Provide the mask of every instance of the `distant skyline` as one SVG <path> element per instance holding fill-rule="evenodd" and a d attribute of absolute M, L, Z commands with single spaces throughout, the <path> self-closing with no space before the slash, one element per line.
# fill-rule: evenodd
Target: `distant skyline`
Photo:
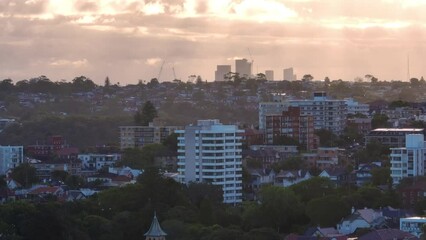
<path fill-rule="evenodd" d="M 380 80 L 407 80 L 407 55 L 410 55 L 410 76 L 419 78 L 426 74 L 423 57 L 426 51 L 426 1 L 419 0 L 254 0 L 56 0 L 1 0 L 0 5 L 0 79 L 11 78 L 15 81 L 45 75 L 53 81 L 70 80 L 83 74 L 101 85 L 108 75 L 112 83 L 131 84 L 137 83 L 139 79 L 148 80 L 158 76 L 161 65 L 165 61 L 160 81 L 171 81 L 174 77 L 173 68 L 177 77 L 186 82 L 189 75 L 200 75 L 204 80 L 213 81 L 216 65 L 231 65 L 235 71 L 235 58 L 245 58 L 251 61 L 250 50 L 254 61 L 253 72 L 271 70 L 276 73 L 275 80 L 279 79 L 284 68 L 292 67 L 299 78 L 308 73 L 320 80 L 327 76 L 331 79 L 341 79 L 349 81 L 370 73 Z"/>

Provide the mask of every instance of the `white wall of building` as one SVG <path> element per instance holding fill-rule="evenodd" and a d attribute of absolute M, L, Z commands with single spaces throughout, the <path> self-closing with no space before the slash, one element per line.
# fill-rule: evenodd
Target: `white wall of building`
<path fill-rule="evenodd" d="M 242 201 L 242 169 L 241 142 L 243 130 L 238 130 L 237 126 L 233 125 L 223 125 L 217 120 L 199 120 L 196 125 L 189 125 L 183 130 L 177 130 L 178 138 L 178 163 L 179 181 L 183 183 L 198 182 L 204 182 L 221 186 L 223 190 L 223 198 L 225 203 L 238 203 Z"/>
<path fill-rule="evenodd" d="M 23 146 L 0 146 L 0 175 L 4 175 L 7 171 L 16 167 L 23 163 Z"/>

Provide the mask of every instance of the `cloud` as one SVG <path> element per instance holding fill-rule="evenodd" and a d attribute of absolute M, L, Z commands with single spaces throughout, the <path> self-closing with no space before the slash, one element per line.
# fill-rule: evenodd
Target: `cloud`
<path fill-rule="evenodd" d="M 152 66 L 156 65 L 162 61 L 162 59 L 160 58 L 150 58 L 148 59 L 144 62 L 148 65 Z"/>
<path fill-rule="evenodd" d="M 87 59 L 71 60 L 61 59 L 57 59 L 59 60 L 52 60 L 49 64 L 50 66 L 61 67 L 74 67 L 78 68 L 87 66 L 88 65 L 88 61 Z"/>
<path fill-rule="evenodd" d="M 232 56 L 250 59 L 247 48 L 251 49 L 254 61 L 254 69 L 273 69 L 279 74 L 283 68 L 293 66 L 299 74 L 310 73 L 320 79 L 325 76 L 352 80 L 356 76 L 363 76 L 367 72 L 375 73 L 380 79 L 401 77 L 402 68 L 408 51 L 413 65 L 410 70 L 419 76 L 423 68 L 421 62 L 426 50 L 426 16 L 421 1 L 408 0 L 404 8 L 401 1 L 385 0 L 374 1 L 368 0 L 349 1 L 345 0 L 160 0 L 71 0 L 67 1 L 47 0 L 1 0 L 0 5 L 0 28 L 4 30 L 0 34 L 0 55 L 9 57 L 0 64 L 0 77 L 25 78 L 44 74 L 54 79 L 69 79 L 84 74 L 102 82 L 107 74 L 123 83 L 146 79 L 157 76 L 161 61 L 181 63 L 175 66 L 177 72 L 183 76 L 195 74 L 209 80 L 213 79 L 215 66 L 219 64 L 231 64 Z M 171 68 L 165 63 L 162 79 L 173 79 Z"/>

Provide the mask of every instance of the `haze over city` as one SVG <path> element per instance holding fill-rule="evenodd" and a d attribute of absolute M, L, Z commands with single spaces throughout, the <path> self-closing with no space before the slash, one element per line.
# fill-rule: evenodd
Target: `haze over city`
<path fill-rule="evenodd" d="M 101 84 L 107 75 L 115 83 L 127 84 L 136 83 L 139 79 L 148 80 L 158 76 L 161 65 L 165 61 L 160 81 L 173 80 L 173 67 L 177 78 L 186 81 L 189 75 L 200 75 L 204 80 L 213 81 L 216 65 L 225 64 L 234 66 L 234 58 L 246 58 L 254 61 L 253 72 L 263 72 L 268 69 L 274 70 L 276 79 L 282 77 L 282 68 L 293 67 L 300 78 L 305 73 L 312 74 L 317 80 L 328 76 L 332 79 L 352 80 L 356 77 L 372 74 L 381 80 L 407 80 L 407 55 L 410 56 L 410 76 L 420 78 L 423 74 L 422 57 L 426 50 L 425 17 L 426 2 L 418 0 L 380 0 L 374 1 L 360 0 L 356 1 L 334 0 L 327 1 L 309 0 L 160 0 L 153 1 L 109 0 L 85 1 L 75 0 L 1 0 L 0 5 L 0 24 L 2 31 L 0 38 L 0 78 L 11 78 L 16 81 L 46 74 L 53 82 L 63 79 L 70 81 L 76 76 L 84 75 Z"/>

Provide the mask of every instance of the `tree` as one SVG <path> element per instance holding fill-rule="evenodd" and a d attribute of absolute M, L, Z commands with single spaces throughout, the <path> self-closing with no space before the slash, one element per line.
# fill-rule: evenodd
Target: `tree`
<path fill-rule="evenodd" d="M 320 129 L 314 132 L 319 137 L 320 141 L 320 146 L 327 147 L 332 147 L 337 146 L 338 136 L 331 131 L 327 129 Z"/>
<path fill-rule="evenodd" d="M 325 84 L 328 85 L 329 85 L 331 81 L 330 80 L 330 79 L 327 75 L 324 80 Z"/>
<path fill-rule="evenodd" d="M 171 134 L 163 140 L 162 144 L 170 150 L 174 152 L 177 152 L 178 148 L 178 135 L 179 134 L 173 133 Z"/>
<path fill-rule="evenodd" d="M 300 156 L 293 156 L 295 157 L 290 157 L 286 159 L 273 164 L 273 169 L 277 172 L 279 172 L 281 170 L 297 170 L 304 169 L 304 168 L 306 164 L 302 159 Z"/>
<path fill-rule="evenodd" d="M 36 169 L 28 163 L 24 163 L 13 169 L 11 175 L 12 178 L 26 188 L 31 186 L 33 183 L 37 183 L 39 181 L 37 176 L 36 175 Z"/>
<path fill-rule="evenodd" d="M 313 80 L 315 78 L 310 74 L 306 74 L 302 77 L 302 81 L 304 82 L 308 82 Z"/>
<path fill-rule="evenodd" d="M 273 141 L 274 145 L 288 145 L 299 146 L 300 144 L 297 140 L 291 137 L 284 135 L 274 136 Z"/>
<path fill-rule="evenodd" d="M 388 119 L 389 119 L 387 115 L 383 114 L 375 114 L 372 119 L 371 126 L 372 124 L 372 129 L 380 128 L 384 128 L 389 127 Z"/>
<path fill-rule="evenodd" d="M 12 90 L 14 86 L 11 79 L 3 79 L 5 80 L 0 81 L 0 91 L 7 92 Z"/>
<path fill-rule="evenodd" d="M 188 196 L 191 201 L 195 206 L 200 207 L 204 199 L 205 200 L 209 200 L 209 203 L 214 205 L 216 206 L 222 203 L 223 199 L 223 191 L 221 187 L 217 185 L 214 185 L 206 183 L 190 183 L 187 188 Z"/>
<path fill-rule="evenodd" d="M 68 175 L 64 182 L 70 189 L 78 189 L 84 186 L 85 182 L 85 181 L 82 177 L 75 175 Z"/>
<path fill-rule="evenodd" d="M 266 75 L 263 73 L 258 73 L 256 76 L 256 81 L 263 81 L 261 82 L 267 81 Z"/>
<path fill-rule="evenodd" d="M 109 77 L 107 76 L 105 80 L 104 86 L 105 88 L 109 88 L 111 84 L 110 81 Z"/>
<path fill-rule="evenodd" d="M 68 172 L 61 170 L 54 170 L 51 174 L 52 180 L 60 181 L 65 182 L 65 180 L 66 180 L 68 176 Z"/>
<path fill-rule="evenodd" d="M 373 82 L 373 84 L 378 82 L 378 79 L 371 74 L 367 74 L 366 73 L 365 78 L 371 81 L 372 84 Z"/>
<path fill-rule="evenodd" d="M 151 122 L 158 116 L 157 111 L 154 105 L 149 101 L 146 101 L 141 111 L 139 111 L 135 114 L 134 118 L 135 124 L 144 126 L 148 126 L 150 122 Z"/>
<path fill-rule="evenodd" d="M 81 77 L 77 77 L 72 80 L 72 85 L 73 91 L 78 92 L 88 92 L 92 90 L 96 87 L 96 85 L 91 79 L 84 76 L 79 76 Z"/>
<path fill-rule="evenodd" d="M 199 86 L 203 83 L 203 81 L 201 77 L 201 76 L 198 75 L 196 79 L 196 85 Z"/>
<path fill-rule="evenodd" d="M 414 87 L 415 87 L 419 86 L 420 82 L 419 79 L 415 78 L 411 78 L 410 80 L 410 84 Z"/>
<path fill-rule="evenodd" d="M 284 232 L 288 231 L 290 227 L 298 218 L 303 212 L 303 207 L 295 193 L 289 189 L 275 186 L 266 186 L 261 189 L 260 198 L 261 204 L 260 208 L 264 215 L 265 226 L 270 226 L 275 228 L 279 232 Z"/>
<path fill-rule="evenodd" d="M 375 168 L 371 170 L 372 178 L 372 184 L 376 186 L 381 185 L 387 185 L 392 183 L 392 179 L 390 175 L 391 171 L 390 172 L 390 168 L 384 167 L 380 167 L 382 168 Z"/>
<path fill-rule="evenodd" d="M 314 177 L 307 180 L 291 186 L 290 188 L 300 197 L 302 202 L 306 203 L 315 198 L 317 198 L 332 194 L 335 192 L 335 187 L 333 183 L 332 183 L 330 179 L 322 177 Z"/>
<path fill-rule="evenodd" d="M 159 82 L 157 78 L 153 78 L 150 80 L 151 81 L 147 83 L 147 87 L 152 89 L 153 88 L 157 88 L 155 87 L 159 86 Z"/>
<path fill-rule="evenodd" d="M 344 217 L 350 214 L 350 210 L 351 206 L 350 206 L 344 201 L 339 197 L 335 195 L 329 195 L 331 196 L 326 196 L 318 198 L 312 199 L 314 200 L 309 201 L 306 207 L 306 213 L 310 218 L 312 223 L 324 227 L 333 226 L 338 222 Z"/>

